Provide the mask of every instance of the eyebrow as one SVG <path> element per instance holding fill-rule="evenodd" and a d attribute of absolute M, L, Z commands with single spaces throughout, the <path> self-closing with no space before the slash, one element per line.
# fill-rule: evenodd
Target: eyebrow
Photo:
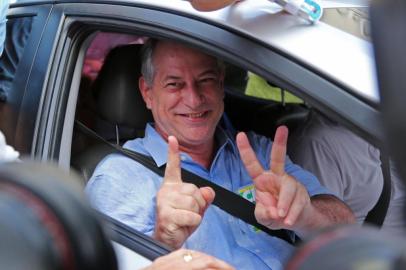
<path fill-rule="evenodd" d="M 199 74 L 199 77 L 206 75 L 212 75 L 210 74 L 217 75 L 218 75 L 217 69 L 212 68 L 210 69 L 205 71 Z"/>
<path fill-rule="evenodd" d="M 166 76 L 163 81 L 172 80 L 176 80 L 183 79 L 179 76 L 169 75 L 170 76 Z"/>
<path fill-rule="evenodd" d="M 201 77 L 205 75 L 218 75 L 217 71 L 214 69 L 210 69 L 205 71 L 204 71 L 197 76 L 200 77 Z M 169 80 L 180 80 L 183 78 L 180 76 L 173 75 L 169 75 L 165 77 L 163 81 L 165 82 Z"/>

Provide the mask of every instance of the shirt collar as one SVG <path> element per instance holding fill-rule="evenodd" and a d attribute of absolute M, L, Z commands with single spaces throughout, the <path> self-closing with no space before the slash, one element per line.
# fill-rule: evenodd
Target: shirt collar
<path fill-rule="evenodd" d="M 162 137 L 155 129 L 151 123 L 147 123 L 145 131 L 144 144 L 146 151 L 150 153 L 151 156 L 154 160 L 158 167 L 160 167 L 165 164 L 166 164 L 167 160 L 168 145 L 167 143 Z"/>
<path fill-rule="evenodd" d="M 224 128 L 220 125 L 218 125 L 216 129 L 215 136 L 216 142 L 218 146 L 218 148 L 217 152 L 228 144 L 230 144 L 233 148 L 237 146 L 235 144 L 233 138 L 234 136 L 235 138 L 234 132 L 230 130 Z"/>
<path fill-rule="evenodd" d="M 144 145 L 145 149 L 151 156 L 154 160 L 158 167 L 160 167 L 165 164 L 166 164 L 167 160 L 168 145 L 166 141 L 162 137 L 155 129 L 152 123 L 148 123 L 145 130 Z M 234 132 L 229 130 L 225 129 L 219 125 L 216 129 L 215 136 L 217 142 L 219 146 L 217 152 L 225 147 L 226 144 L 230 144 L 233 149 L 236 147 L 233 139 L 232 138 Z M 184 153 L 180 154 L 190 159 L 190 156 Z"/>

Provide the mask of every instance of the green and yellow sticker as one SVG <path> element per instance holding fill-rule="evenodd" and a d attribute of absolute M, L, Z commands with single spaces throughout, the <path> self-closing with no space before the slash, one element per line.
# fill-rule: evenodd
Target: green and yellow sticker
<path fill-rule="evenodd" d="M 255 189 L 254 185 L 251 184 L 243 187 L 238 190 L 238 194 L 245 199 L 253 203 L 255 203 Z M 251 226 L 254 232 L 258 232 L 261 230 L 255 227 L 255 226 Z"/>
<path fill-rule="evenodd" d="M 251 202 L 255 203 L 255 190 L 254 185 L 248 185 L 243 187 L 238 190 L 239 195 Z"/>

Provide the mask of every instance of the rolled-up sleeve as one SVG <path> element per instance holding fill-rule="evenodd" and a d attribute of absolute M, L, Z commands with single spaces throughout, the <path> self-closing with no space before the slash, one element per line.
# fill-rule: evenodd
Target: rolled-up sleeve
<path fill-rule="evenodd" d="M 97 167 L 86 187 L 85 191 L 92 206 L 96 209 L 114 218 L 139 231 L 151 236 L 154 230 L 155 217 L 156 193 L 160 183 L 159 177 L 152 172 L 146 170 L 143 166 L 128 158 L 116 155 L 110 155 L 101 162 Z"/>

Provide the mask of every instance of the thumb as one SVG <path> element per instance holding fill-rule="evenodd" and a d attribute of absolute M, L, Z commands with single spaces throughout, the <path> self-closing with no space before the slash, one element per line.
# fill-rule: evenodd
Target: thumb
<path fill-rule="evenodd" d="M 203 197 L 206 202 L 206 206 L 202 212 L 202 215 L 214 200 L 215 196 L 215 194 L 214 190 L 210 187 L 203 187 L 201 188 L 200 189 L 201 193 Z"/>
<path fill-rule="evenodd" d="M 168 158 L 165 171 L 164 179 L 164 183 L 182 183 L 181 176 L 180 162 L 179 145 L 177 139 L 173 136 L 169 136 L 168 139 Z"/>

